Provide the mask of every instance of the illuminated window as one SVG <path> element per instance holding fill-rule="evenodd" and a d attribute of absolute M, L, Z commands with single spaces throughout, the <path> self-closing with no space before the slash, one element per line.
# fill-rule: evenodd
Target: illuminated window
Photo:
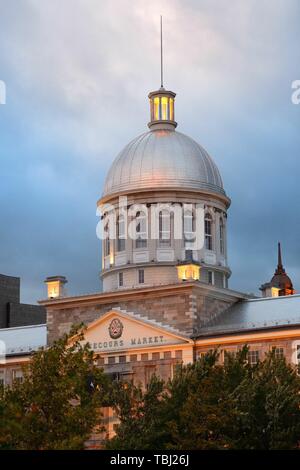
<path fill-rule="evenodd" d="M 160 120 L 160 99 L 159 97 L 155 97 L 153 101 L 154 103 L 154 108 L 153 106 L 154 112 L 153 111 L 154 116 L 154 120 Z"/>
<path fill-rule="evenodd" d="M 136 243 L 136 248 L 146 248 L 147 246 L 147 218 L 145 213 L 141 212 L 137 212 L 136 217 L 136 236 L 137 234 Z"/>
<path fill-rule="evenodd" d="M 121 215 L 118 217 L 117 224 L 117 251 L 124 251 L 125 249 L 125 220 L 123 215 Z"/>
<path fill-rule="evenodd" d="M 173 121 L 174 119 L 174 100 L 175 99 L 171 98 L 169 100 L 169 119 Z"/>
<path fill-rule="evenodd" d="M 162 246 L 170 246 L 171 244 L 171 221 L 170 212 L 166 210 L 164 210 L 159 212 L 159 245 Z"/>
<path fill-rule="evenodd" d="M 222 218 L 220 219 L 219 232 L 220 250 L 220 252 L 223 256 L 225 252 L 224 237 L 224 223 Z"/>
<path fill-rule="evenodd" d="M 205 216 L 205 247 L 207 250 L 211 250 L 213 249 L 212 232 L 212 217 L 208 212 Z"/>
<path fill-rule="evenodd" d="M 186 210 L 184 213 L 184 225 L 183 223 L 184 228 L 184 232 L 185 248 L 187 249 L 191 249 L 195 240 L 195 218 L 194 211 L 190 210 Z"/>
<path fill-rule="evenodd" d="M 163 120 L 167 120 L 169 119 L 168 106 L 168 98 L 166 97 L 162 97 L 161 100 L 161 119 Z"/>

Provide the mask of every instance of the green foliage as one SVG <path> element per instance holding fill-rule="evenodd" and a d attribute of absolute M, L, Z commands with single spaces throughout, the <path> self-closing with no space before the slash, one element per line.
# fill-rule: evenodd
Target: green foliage
<path fill-rule="evenodd" d="M 116 449 L 292 449 L 297 447 L 300 435 L 300 383 L 295 368 L 287 364 L 284 358 L 276 358 L 274 352 L 268 354 L 264 360 L 253 366 L 249 365 L 247 359 L 248 350 L 246 346 L 235 355 L 225 353 L 224 365 L 220 364 L 218 351 L 212 351 L 191 365 L 179 367 L 174 379 L 164 384 L 155 376 L 144 391 L 141 386 L 114 384 L 113 402 L 120 420 L 116 436 L 107 443 L 107 448 Z"/>
<path fill-rule="evenodd" d="M 106 397 L 107 381 L 102 370 L 96 366 L 94 356 L 88 344 L 82 344 L 84 329 L 78 326 L 71 333 L 58 340 L 48 349 L 41 349 L 33 355 L 32 360 L 24 372 L 24 379 L 22 383 L 15 383 L 10 387 L 3 389 L 0 394 L 0 449 L 82 449 L 86 440 L 99 420 L 96 411 Z M 75 335 L 75 340 L 70 343 L 70 338 Z"/>

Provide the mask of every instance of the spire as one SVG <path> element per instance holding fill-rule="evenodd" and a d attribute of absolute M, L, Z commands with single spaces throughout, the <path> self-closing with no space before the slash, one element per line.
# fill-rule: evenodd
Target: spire
<path fill-rule="evenodd" d="M 160 33 L 161 51 L 161 88 L 163 88 L 163 42 L 162 25 L 162 16 L 160 16 Z"/>
<path fill-rule="evenodd" d="M 282 269 L 283 268 L 282 263 L 281 247 L 281 245 L 279 241 L 278 243 L 278 269 Z"/>
<path fill-rule="evenodd" d="M 285 268 L 284 270 L 282 262 L 281 245 L 279 241 L 278 244 L 278 263 L 277 268 L 275 274 L 280 274 L 285 273 Z"/>
<path fill-rule="evenodd" d="M 176 93 L 166 90 L 163 85 L 163 39 L 162 20 L 162 16 L 160 16 L 160 83 L 160 89 L 156 91 L 150 92 L 148 96 L 150 101 L 150 113 L 151 119 L 147 126 L 152 130 L 174 130 L 177 125 L 174 118 L 174 105 Z"/>

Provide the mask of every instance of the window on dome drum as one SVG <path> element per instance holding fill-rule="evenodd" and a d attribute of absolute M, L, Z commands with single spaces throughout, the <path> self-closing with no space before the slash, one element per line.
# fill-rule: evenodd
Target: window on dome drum
<path fill-rule="evenodd" d="M 4 370 L 0 370 L 0 386 L 4 386 L 5 382 L 5 374 Z"/>
<path fill-rule="evenodd" d="M 184 219 L 183 223 L 184 235 L 185 249 L 191 249 L 193 248 L 193 244 L 195 240 L 195 216 L 194 211 L 190 210 L 186 210 L 184 213 Z"/>
<path fill-rule="evenodd" d="M 254 365 L 258 363 L 259 359 L 259 351 L 257 350 L 251 350 L 253 351 L 249 351 L 247 356 L 248 362 L 250 365 Z"/>
<path fill-rule="evenodd" d="M 208 284 L 209 284 L 213 285 L 214 283 L 214 275 L 213 271 L 208 271 Z"/>
<path fill-rule="evenodd" d="M 220 252 L 223 256 L 225 252 L 224 237 L 224 223 L 222 218 L 220 219 L 219 232 L 220 250 Z"/>
<path fill-rule="evenodd" d="M 213 250 L 212 228 L 212 216 L 208 213 L 206 213 L 205 218 L 205 248 L 208 250 Z"/>
<path fill-rule="evenodd" d="M 137 235 L 136 242 L 136 248 L 146 248 L 147 246 L 147 221 L 146 214 L 142 212 L 137 212 L 136 217 L 136 237 Z"/>
<path fill-rule="evenodd" d="M 170 212 L 166 210 L 164 210 L 159 212 L 159 245 L 162 246 L 170 246 L 171 244 L 171 221 Z"/>
<path fill-rule="evenodd" d="M 124 281 L 124 279 L 123 272 L 119 272 L 121 273 L 118 273 L 118 285 L 119 287 L 123 287 Z"/>
<path fill-rule="evenodd" d="M 120 215 L 117 220 L 117 251 L 124 251 L 125 249 L 125 220 L 123 215 Z"/>
<path fill-rule="evenodd" d="M 144 269 L 139 269 L 138 272 L 138 283 L 140 284 L 144 284 Z"/>
<path fill-rule="evenodd" d="M 104 233 L 105 237 L 104 242 L 104 256 L 109 256 L 110 252 L 110 246 L 109 229 L 109 224 L 107 223 L 104 228 Z"/>

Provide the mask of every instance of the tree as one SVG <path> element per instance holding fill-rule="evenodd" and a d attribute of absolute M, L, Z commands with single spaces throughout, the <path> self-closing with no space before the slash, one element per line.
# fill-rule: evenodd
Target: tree
<path fill-rule="evenodd" d="M 284 358 L 276 358 L 274 352 L 268 354 L 264 360 L 253 366 L 247 362 L 248 347 L 245 347 L 235 355 L 225 353 L 225 364 L 220 364 L 218 351 L 212 351 L 193 364 L 179 367 L 174 379 L 165 384 L 155 377 L 144 391 L 140 386 L 115 384 L 114 405 L 120 420 L 116 435 L 106 446 L 111 449 L 292 449 L 297 447 L 300 434 L 300 384 L 296 369 L 292 366 L 287 364 Z"/>
<path fill-rule="evenodd" d="M 81 326 L 73 329 L 69 335 L 65 335 L 50 347 L 46 349 L 42 349 L 33 354 L 32 360 L 24 371 L 24 379 L 22 383 L 16 383 L 2 390 L 0 394 L 0 417 L 1 421 L 0 436 L 0 448 L 13 449 L 82 449 L 95 426 L 100 432 L 99 416 L 96 411 L 106 398 L 107 390 L 107 380 L 102 370 L 97 367 L 93 353 L 88 344 L 82 344 L 84 331 Z"/>
<path fill-rule="evenodd" d="M 112 439 L 107 441 L 106 448 L 111 449 L 125 450 L 130 449 L 143 449 L 148 450 L 161 448 L 161 444 L 165 431 L 163 427 L 161 419 L 164 406 L 162 395 L 165 384 L 154 375 L 145 391 L 140 385 L 136 386 L 131 382 L 114 382 L 112 390 L 111 404 L 115 409 L 120 420 L 117 435 Z"/>

